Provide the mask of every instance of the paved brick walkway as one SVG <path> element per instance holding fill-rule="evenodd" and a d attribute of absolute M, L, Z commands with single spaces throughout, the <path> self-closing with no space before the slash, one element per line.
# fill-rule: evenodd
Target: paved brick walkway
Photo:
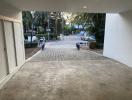
<path fill-rule="evenodd" d="M 109 58 L 103 57 L 103 56 L 92 53 L 90 51 L 86 50 L 82 50 L 78 51 L 77 49 L 73 48 L 68 48 L 70 49 L 66 48 L 65 49 L 59 48 L 47 48 L 39 54 L 35 56 L 35 57 L 30 60 L 33 61 L 63 61 L 76 60 L 80 60 L 78 61 L 85 60 L 105 60 Z"/>

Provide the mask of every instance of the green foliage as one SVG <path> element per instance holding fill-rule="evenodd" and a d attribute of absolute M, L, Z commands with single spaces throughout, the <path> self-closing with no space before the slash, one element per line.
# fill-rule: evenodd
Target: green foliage
<path fill-rule="evenodd" d="M 96 49 L 97 47 L 97 42 L 92 42 L 89 44 L 89 48 L 92 49 Z"/>
<path fill-rule="evenodd" d="M 33 15 L 34 17 L 34 24 L 36 28 L 40 28 L 41 26 L 41 29 L 44 29 L 42 30 L 46 32 L 47 23 L 48 17 L 48 12 L 36 11 L 35 11 Z"/>
<path fill-rule="evenodd" d="M 40 12 L 36 11 L 32 12 L 34 11 L 31 12 L 29 11 L 24 11 L 22 12 L 23 22 L 24 30 L 25 34 L 28 30 L 32 30 L 32 27 L 33 25 L 33 29 L 37 31 L 41 30 L 38 28 L 42 27 L 40 28 L 44 30 L 42 31 L 46 31 L 47 24 L 47 20 L 48 12 L 42 12 L 38 11 Z"/>
<path fill-rule="evenodd" d="M 31 29 L 32 23 L 33 18 L 31 12 L 29 11 L 25 11 L 23 12 L 22 13 L 23 21 L 24 31 L 26 34 L 26 31 Z"/>
<path fill-rule="evenodd" d="M 72 33 L 73 30 L 74 32 L 74 27 L 73 26 L 65 25 L 64 28 L 64 35 L 68 35 Z"/>
<path fill-rule="evenodd" d="M 56 34 L 50 33 L 52 34 L 49 34 L 50 41 L 51 40 L 57 40 L 58 39 L 58 35 Z M 48 33 L 42 34 L 44 33 L 40 33 L 35 36 L 39 37 L 37 38 L 40 39 L 40 37 L 45 37 L 46 40 L 48 40 Z"/>
<path fill-rule="evenodd" d="M 70 31 L 71 29 L 71 27 L 67 25 L 65 26 L 64 27 L 65 32 L 66 31 Z"/>
<path fill-rule="evenodd" d="M 82 25 L 83 27 L 87 27 L 87 28 L 93 25 L 92 19 L 93 15 L 94 14 L 88 13 L 81 13 L 77 14 L 77 15 L 72 22 L 73 23 L 78 25 Z"/>
<path fill-rule="evenodd" d="M 53 34 L 50 34 L 50 39 L 53 40 L 57 40 L 58 39 L 57 36 L 59 35 L 55 34 L 51 33 Z"/>
<path fill-rule="evenodd" d="M 34 43 L 28 43 L 24 44 L 25 48 L 33 48 L 38 46 L 38 43 L 36 42 Z"/>
<path fill-rule="evenodd" d="M 95 35 L 96 40 L 98 47 L 102 48 L 103 46 L 104 41 L 104 37 L 105 23 L 105 14 L 101 13 L 103 14 L 93 13 L 81 13 L 77 15 L 74 20 L 73 23 L 80 25 L 82 25 L 85 31 L 89 31 L 88 32 L 93 34 L 94 35 Z"/>
<path fill-rule="evenodd" d="M 43 34 L 45 35 L 46 33 L 46 39 L 47 37 L 46 30 L 49 28 L 51 30 L 50 33 L 54 33 L 55 34 L 54 36 L 51 35 L 51 40 L 52 38 L 53 37 L 57 37 L 56 36 L 56 34 L 60 35 L 58 34 L 62 33 L 62 20 L 61 13 L 59 12 L 52 12 L 36 11 L 30 11 L 32 12 L 28 11 L 24 11 L 23 14 L 23 19 L 24 33 L 27 33 L 28 30 L 34 30 L 38 33 L 36 34 Z M 49 27 L 48 26 L 49 24 Z"/>

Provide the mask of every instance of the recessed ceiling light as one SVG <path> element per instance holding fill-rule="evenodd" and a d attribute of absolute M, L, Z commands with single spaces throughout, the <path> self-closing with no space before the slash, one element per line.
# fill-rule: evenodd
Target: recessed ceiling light
<path fill-rule="evenodd" d="M 88 6 L 83 6 L 84 9 L 88 8 L 86 7 Z"/>

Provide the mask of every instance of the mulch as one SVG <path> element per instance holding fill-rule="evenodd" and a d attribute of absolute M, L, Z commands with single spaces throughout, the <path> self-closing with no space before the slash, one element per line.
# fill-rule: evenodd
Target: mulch
<path fill-rule="evenodd" d="M 25 55 L 26 59 L 30 58 L 31 57 L 41 49 L 42 48 L 36 47 L 38 48 L 25 48 Z"/>

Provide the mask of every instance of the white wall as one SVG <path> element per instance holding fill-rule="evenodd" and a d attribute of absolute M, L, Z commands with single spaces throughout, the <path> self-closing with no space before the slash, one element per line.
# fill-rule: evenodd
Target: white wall
<path fill-rule="evenodd" d="M 1 2 L 0 3 L 0 55 L 3 57 L 0 57 L 0 87 L 21 67 L 25 61 L 25 55 L 23 34 L 22 17 L 22 12 L 17 9 L 8 5 L 8 4 Z"/>
<path fill-rule="evenodd" d="M 23 33 L 22 29 L 23 31 L 22 24 L 20 23 L 15 22 L 13 23 L 14 29 L 15 40 L 16 48 L 16 53 L 17 61 L 17 65 L 20 66 L 24 63 L 25 59 L 25 54 L 24 41 Z"/>
<path fill-rule="evenodd" d="M 4 77 L 6 77 L 7 73 L 8 73 L 6 59 L 6 55 L 4 51 L 5 51 L 4 47 L 5 49 L 5 43 L 3 37 L 4 37 L 2 23 L 0 19 L 0 80 Z"/>
<path fill-rule="evenodd" d="M 112 58 L 125 64 L 131 67 L 132 67 L 132 11 L 127 11 L 129 12 L 126 12 L 118 14 L 107 14 L 106 17 L 106 28 L 105 33 L 104 50 L 104 56 L 106 56 L 110 58 Z"/>
<path fill-rule="evenodd" d="M 3 30 L 4 30 L 5 37 L 5 41 L 6 47 L 5 45 L 7 52 L 8 63 L 9 67 L 8 65 L 10 73 L 14 71 L 16 66 L 16 60 L 15 47 L 14 38 L 14 34 L 13 29 L 12 22 L 7 21 L 3 21 L 4 25 L 2 26 L 4 26 Z"/>

